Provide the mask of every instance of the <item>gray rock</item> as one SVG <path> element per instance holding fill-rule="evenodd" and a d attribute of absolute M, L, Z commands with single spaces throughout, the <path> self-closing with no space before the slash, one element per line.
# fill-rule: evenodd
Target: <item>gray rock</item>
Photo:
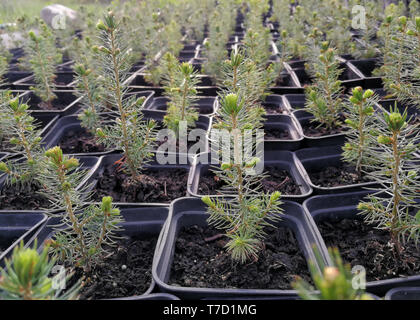
<path fill-rule="evenodd" d="M 43 8 L 41 11 L 41 17 L 51 28 L 56 29 L 61 29 L 63 30 L 69 28 L 74 29 L 78 26 L 79 22 L 78 15 L 76 11 L 62 5 L 58 4 L 54 4 Z"/>

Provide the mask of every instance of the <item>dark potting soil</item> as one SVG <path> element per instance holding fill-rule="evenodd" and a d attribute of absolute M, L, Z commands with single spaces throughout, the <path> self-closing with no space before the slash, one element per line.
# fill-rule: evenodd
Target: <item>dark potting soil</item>
<path fill-rule="evenodd" d="M 324 168 L 322 171 L 309 173 L 311 180 L 314 185 L 325 187 L 337 187 L 345 185 L 349 185 L 370 182 L 372 181 L 364 174 L 360 177 L 357 173 L 354 166 L 343 165 L 336 167 L 332 166 Z"/>
<path fill-rule="evenodd" d="M 152 281 L 152 263 L 157 240 L 156 238 L 144 239 L 135 239 L 131 238 L 120 240 L 115 248 L 112 248 L 113 255 L 107 258 L 90 273 L 89 277 L 91 281 L 86 281 L 80 292 L 80 299 L 102 299 L 127 297 L 144 294 L 150 286 Z"/>
<path fill-rule="evenodd" d="M 270 193 L 277 191 L 279 191 L 284 195 L 300 195 L 301 191 L 300 187 L 293 178 L 288 172 L 277 167 L 265 167 L 265 173 L 269 176 L 262 180 L 263 191 Z M 198 188 L 198 194 L 211 195 L 221 195 L 218 191 L 226 184 L 218 178 L 212 171 L 208 171 L 207 174 L 201 176 Z"/>
<path fill-rule="evenodd" d="M 213 228 L 204 228 L 196 226 L 181 229 L 178 235 L 169 284 L 176 286 L 210 288 L 270 289 L 291 289 L 291 283 L 299 276 L 310 282 L 310 276 L 305 258 L 292 231 L 283 227 L 277 229 L 268 228 L 264 248 L 259 254 L 258 261 L 245 264 L 238 264 L 233 262 L 230 255 L 224 247 L 228 241 L 225 237 L 214 241 L 207 240 L 221 232 Z"/>
<path fill-rule="evenodd" d="M 284 114 L 286 111 L 283 106 L 275 103 L 264 103 L 262 104 L 267 114 Z"/>
<path fill-rule="evenodd" d="M 79 153 L 83 153 L 104 152 L 105 150 L 105 146 L 97 143 L 95 137 L 89 132 L 84 129 L 82 131 L 76 130 L 71 130 L 67 131 L 60 141 L 59 144 L 64 153 L 69 154 Z"/>
<path fill-rule="evenodd" d="M 324 127 L 318 127 L 320 123 L 314 122 L 308 122 L 304 124 L 303 123 L 302 128 L 303 130 L 305 135 L 309 137 L 320 137 L 329 135 L 333 135 L 343 133 L 347 130 L 343 127 L 339 127 L 331 129 L 328 129 Z"/>
<path fill-rule="evenodd" d="M 412 241 L 406 244 L 400 258 L 395 257 L 390 241 L 390 236 L 389 232 L 375 229 L 372 225 L 367 225 L 363 220 L 354 220 L 344 219 L 340 221 L 321 221 L 318 225 L 322 236 L 328 247 L 337 247 L 344 261 L 351 264 L 352 266 L 359 265 L 363 266 L 366 270 L 367 281 L 372 281 L 416 275 L 420 275 L 420 251 Z"/>
<path fill-rule="evenodd" d="M 11 239 L 9 238 L 1 237 L 0 240 L 0 255 L 12 245 L 18 238 L 16 237 Z"/>
<path fill-rule="evenodd" d="M 32 184 L 18 185 L 15 184 L 11 185 L 3 186 L 0 190 L 0 210 L 38 210 L 49 207 L 50 203 L 48 199 L 38 193 L 40 191 L 40 187 L 36 184 Z"/>
<path fill-rule="evenodd" d="M 95 189 L 94 199 L 100 202 L 103 196 L 111 196 L 115 202 L 154 202 L 163 202 L 167 203 L 177 198 L 186 196 L 187 189 L 188 169 L 169 168 L 155 169 L 145 169 L 142 173 L 142 180 L 139 182 L 133 182 L 128 174 L 117 170 L 117 166 L 113 164 L 106 167 L 104 173 L 98 177 L 98 182 Z"/>
<path fill-rule="evenodd" d="M 264 135 L 265 140 L 291 140 L 292 138 L 289 131 L 280 129 L 273 128 L 271 129 L 265 129 L 265 137 Z"/>
<path fill-rule="evenodd" d="M 60 102 L 56 100 L 54 101 L 53 101 L 51 105 L 48 104 L 44 102 L 41 102 L 34 106 L 31 105 L 30 109 L 33 110 L 64 110 L 67 106 L 67 104 L 60 103 Z"/>

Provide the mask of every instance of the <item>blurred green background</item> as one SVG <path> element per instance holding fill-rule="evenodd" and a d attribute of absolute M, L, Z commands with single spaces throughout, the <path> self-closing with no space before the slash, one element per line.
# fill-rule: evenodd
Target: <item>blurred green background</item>
<path fill-rule="evenodd" d="M 39 16 L 42 8 L 48 5 L 53 4 L 61 4 L 70 8 L 77 10 L 80 5 L 84 5 L 90 7 L 99 6 L 103 6 L 110 3 L 112 1 L 104 0 L 58 0 L 54 1 L 40 0 L 0 0 L 0 24 L 13 22 L 20 16 L 24 14 L 31 16 Z"/>

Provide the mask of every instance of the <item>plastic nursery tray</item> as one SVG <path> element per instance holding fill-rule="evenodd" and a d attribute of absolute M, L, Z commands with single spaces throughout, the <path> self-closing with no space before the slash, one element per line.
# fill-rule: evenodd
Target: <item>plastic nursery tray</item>
<path fill-rule="evenodd" d="M 399 288 L 391 289 L 385 296 L 385 300 L 420 300 L 420 287 L 403 287 Z"/>
<path fill-rule="evenodd" d="M 164 226 L 168 215 L 168 206 L 160 204 L 140 204 L 132 205 L 127 204 L 118 206 L 125 221 L 121 225 L 123 230 L 118 234 L 121 236 L 135 237 L 141 239 L 156 237 L 157 241 L 153 260 L 155 260 L 159 248 L 160 240 L 163 236 L 161 233 L 165 232 Z M 28 247 L 37 239 L 38 245 L 38 251 L 42 250 L 44 241 L 53 238 L 54 234 L 54 227 L 60 224 L 60 217 L 54 217 L 49 219 L 41 229 L 31 237 Z M 155 290 L 155 283 L 153 279 L 147 291 L 140 295 L 128 297 L 122 297 L 114 299 L 116 300 L 177 300 L 177 298 L 171 295 L 166 295 L 152 294 Z"/>
<path fill-rule="evenodd" d="M 80 103 L 81 98 L 77 98 L 74 91 L 68 90 L 56 90 L 52 92 L 54 92 L 57 97 L 52 103 L 53 106 L 57 104 L 63 105 L 63 109 L 53 109 L 49 110 L 45 109 L 41 109 L 37 106 L 41 101 L 41 99 L 35 95 L 35 93 L 31 91 L 26 91 L 22 92 L 19 96 L 19 100 L 29 104 L 30 108 L 29 110 L 36 112 L 38 114 L 45 113 L 57 115 L 66 115 L 71 114 L 77 112 L 81 108 Z"/>
<path fill-rule="evenodd" d="M 328 195 L 323 195 L 312 197 L 304 202 L 303 206 L 308 215 L 308 219 L 312 218 L 315 222 L 312 226 L 326 218 L 329 219 L 340 220 L 345 218 L 350 219 L 364 219 L 358 213 L 357 207 L 358 203 L 372 191 L 360 191 L 356 192 L 340 193 Z M 397 287 L 420 286 L 420 275 L 413 276 L 368 282 L 367 281 L 366 288 L 368 292 L 379 296 L 383 296 L 390 290 Z M 332 262 L 329 257 L 327 247 L 317 227 L 314 232 L 317 236 L 323 256 L 332 266 Z"/>
<path fill-rule="evenodd" d="M 10 258 L 13 252 L 13 248 L 19 245 L 22 241 L 26 244 L 35 233 L 47 220 L 47 216 L 41 212 L 33 211 L 0 211 L 0 242 L 5 249 L 4 251 L 0 251 L 0 268 L 5 266 L 4 258 Z"/>
<path fill-rule="evenodd" d="M 301 190 L 301 195 L 292 195 L 282 194 L 282 199 L 298 201 L 296 202 L 302 201 L 312 194 L 312 189 L 306 180 L 304 175 L 300 169 L 301 165 L 297 163 L 300 162 L 293 153 L 289 151 L 275 150 L 270 150 L 266 148 L 264 154 L 264 167 L 277 167 L 287 171 Z M 198 190 L 201 176 L 206 174 L 215 166 L 219 166 L 216 164 L 212 164 L 210 160 L 213 159 L 213 162 L 217 163 L 217 159 L 210 152 L 200 154 L 194 157 L 193 163 L 191 167 L 188 184 L 188 195 L 196 197 L 202 197 L 207 195 L 205 194 L 199 194 Z M 216 198 L 219 195 L 209 195 Z"/>
<path fill-rule="evenodd" d="M 61 71 L 55 73 L 56 77 L 54 81 L 55 83 L 54 87 L 58 90 L 71 90 L 75 88 L 73 87 L 75 75 L 73 71 Z M 17 90 L 30 90 L 30 87 L 35 86 L 36 86 L 33 75 L 27 77 L 14 82 L 13 84 Z"/>
<path fill-rule="evenodd" d="M 300 131 L 297 126 L 296 122 L 294 118 L 288 115 L 265 115 L 264 128 L 266 135 L 264 141 L 266 148 L 270 150 L 296 150 L 300 148 L 301 144 L 304 139 Z M 289 136 L 288 138 L 277 138 L 267 137 L 267 130 L 277 130 L 277 132 L 287 132 Z"/>
<path fill-rule="evenodd" d="M 200 114 L 200 115 L 204 115 L 209 116 L 214 115 L 217 110 L 219 105 L 217 97 L 198 97 L 197 101 L 194 102 L 195 107 L 196 107 Z M 155 97 L 147 109 L 164 112 L 166 113 L 168 105 L 168 102 L 171 100 L 167 97 Z"/>
<path fill-rule="evenodd" d="M 292 290 L 234 289 L 206 288 L 191 288 L 175 286 L 168 284 L 170 277 L 172 263 L 174 255 L 176 238 L 181 228 L 196 225 L 206 226 L 208 215 L 206 212 L 206 206 L 199 198 L 181 198 L 172 202 L 164 236 L 155 262 L 153 266 L 153 277 L 157 285 L 162 292 L 173 294 L 183 299 L 192 299 L 196 300 L 211 297 L 219 299 L 230 297 L 256 297 L 260 298 L 265 297 L 281 296 L 285 297 L 296 296 L 297 292 Z M 277 226 L 284 226 L 292 229 L 298 241 L 301 250 L 307 260 L 315 261 L 315 255 L 312 248 L 318 244 L 314 234 L 312 232 L 312 227 L 309 226 L 303 209 L 299 204 L 287 201 L 284 201 L 283 205 L 284 213 L 282 220 L 278 222 Z"/>
<path fill-rule="evenodd" d="M 317 172 L 328 167 L 338 167 L 343 164 L 342 155 L 342 148 L 339 146 L 332 146 L 330 147 L 325 147 L 301 149 L 295 152 L 296 157 L 300 160 L 296 163 L 301 167 L 299 168 L 306 180 L 313 189 L 316 194 L 320 194 L 349 191 L 355 191 L 363 189 L 367 187 L 373 188 L 378 186 L 376 182 L 368 182 L 356 184 L 345 185 L 334 187 L 325 187 L 314 184 L 310 177 L 310 172 Z"/>

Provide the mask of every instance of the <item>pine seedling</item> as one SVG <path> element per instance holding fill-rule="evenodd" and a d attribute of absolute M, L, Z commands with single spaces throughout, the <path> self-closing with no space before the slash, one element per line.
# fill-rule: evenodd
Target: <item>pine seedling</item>
<path fill-rule="evenodd" d="M 39 172 L 42 162 L 41 136 L 34 119 L 28 111 L 29 107 L 27 104 L 20 102 L 18 98 L 14 98 L 0 105 L 0 123 L 1 131 L 5 133 L 5 139 L 9 144 L 12 152 L 20 156 L 17 160 L 10 160 L 6 162 L 0 162 L 0 173 L 7 173 L 7 182 L 12 184 L 30 182 L 36 177 Z"/>
<path fill-rule="evenodd" d="M 192 65 L 188 63 L 183 63 L 178 66 L 174 76 L 174 86 L 166 89 L 166 95 L 169 97 L 170 101 L 168 105 L 167 113 L 164 118 L 164 122 L 167 127 L 175 132 L 178 137 L 179 131 L 180 122 L 186 122 L 188 128 L 195 128 L 195 123 L 198 119 L 198 112 L 193 105 L 196 100 L 197 100 L 196 95 L 197 94 L 196 87 L 198 83 L 197 74 Z"/>
<path fill-rule="evenodd" d="M 5 76 L 8 70 L 9 66 L 7 58 L 3 56 L 0 56 L 0 86 L 2 86 L 6 84 L 6 81 Z"/>
<path fill-rule="evenodd" d="M 362 201 L 358 207 L 366 222 L 375 225 L 378 229 L 390 231 L 391 240 L 395 247 L 395 252 L 399 255 L 402 250 L 401 244 L 408 240 L 413 240 L 418 243 L 420 232 L 420 205 L 415 201 L 418 197 L 420 182 L 418 171 L 419 160 L 415 158 L 416 144 L 420 135 L 419 125 L 409 125 L 407 117 L 407 111 L 400 113 L 396 105 L 393 111 L 392 108 L 389 113 L 383 112 L 375 123 L 375 131 L 376 143 L 370 150 L 369 155 L 373 161 L 367 176 L 382 186 L 377 193 L 369 195 L 366 201 Z"/>
<path fill-rule="evenodd" d="M 73 287 L 67 289 L 65 293 L 61 294 L 61 290 L 54 289 L 54 280 L 50 277 L 55 263 L 55 259 L 49 259 L 49 247 L 45 245 L 40 255 L 37 251 L 37 241 L 35 241 L 33 249 L 29 248 L 25 248 L 22 241 L 19 246 L 15 246 L 11 259 L 6 259 L 5 268 L 1 268 L 0 287 L 0 298 L 3 300 L 73 300 L 77 299 L 80 288 L 80 283 L 76 283 Z M 71 274 L 66 277 L 66 280 L 70 280 Z"/>
<path fill-rule="evenodd" d="M 103 110 L 103 104 L 101 100 L 102 94 L 103 96 L 101 78 L 96 75 L 90 68 L 86 68 L 84 64 L 79 64 L 74 67 L 75 74 L 76 90 L 77 94 L 80 98 L 80 103 L 83 109 L 78 117 L 81 122 L 81 126 L 85 128 L 93 134 L 95 135 L 96 129 L 100 127 L 101 123 L 101 119 L 100 114 Z"/>
<path fill-rule="evenodd" d="M 316 256 L 318 264 L 321 266 L 321 271 L 316 267 L 313 261 L 310 262 L 310 270 L 313 281 L 315 285 L 315 288 L 300 278 L 297 279 L 293 284 L 294 289 L 297 290 L 300 297 L 305 300 L 372 300 L 372 297 L 368 295 L 361 289 L 358 290 L 353 287 L 353 276 L 350 265 L 343 262 L 337 248 L 331 249 L 328 250 L 333 262 L 332 266 L 326 266 L 321 257 L 320 258 L 319 250 L 316 250 Z"/>
<path fill-rule="evenodd" d="M 347 141 L 343 149 L 343 154 L 342 154 L 344 161 L 355 166 L 357 173 L 361 176 L 363 168 L 371 162 L 368 155 L 369 153 L 369 148 L 371 145 L 370 132 L 374 114 L 374 106 L 379 101 L 379 97 L 371 90 L 366 90 L 365 93 L 361 87 L 353 88 L 352 95 L 346 105 L 346 114 L 345 126 L 350 130 L 346 131 Z"/>
<path fill-rule="evenodd" d="M 312 58 L 308 63 L 307 67 L 314 78 L 314 84 L 306 89 L 306 97 L 307 101 L 304 109 L 314 116 L 313 121 L 319 123 L 319 127 L 323 126 L 328 129 L 339 127 L 341 125 L 340 116 L 343 109 L 343 101 L 341 97 L 343 91 L 339 77 L 342 72 L 339 67 L 339 62 L 336 58 L 335 50 L 329 47 L 328 42 L 322 42 L 320 50 L 321 54 Z"/>
<path fill-rule="evenodd" d="M 230 137 L 231 144 L 222 146 L 227 149 L 221 152 L 230 154 L 230 161 L 222 164 L 220 168 L 215 169 L 215 174 L 228 186 L 219 192 L 223 193 L 223 198 L 202 197 L 203 202 L 208 206 L 207 211 L 209 215 L 208 223 L 218 229 L 224 230 L 229 240 L 226 247 L 233 260 L 242 263 L 252 260 L 257 260 L 259 252 L 262 248 L 265 235 L 264 229 L 280 219 L 282 212 L 280 198 L 280 192 L 275 192 L 271 195 L 262 193 L 260 180 L 264 177 L 254 170 L 260 159 L 247 155 L 242 156 L 242 148 L 251 150 L 255 150 L 255 141 L 246 138 L 246 131 L 254 128 L 248 121 L 249 116 L 244 105 L 235 94 L 229 94 L 222 99 L 219 114 L 219 120 L 216 126 L 217 129 L 225 130 Z"/>
<path fill-rule="evenodd" d="M 30 65 L 31 70 L 34 74 L 35 83 L 36 83 L 35 87 L 31 87 L 37 96 L 41 98 L 44 103 L 45 101 L 47 109 L 52 109 L 52 101 L 57 97 L 53 91 L 55 87 L 54 81 L 56 77 L 55 73 L 56 69 L 55 67 L 57 63 L 61 62 L 62 57 L 55 45 L 55 39 L 46 24 L 41 22 L 40 25 L 41 31 L 39 35 L 36 35 L 34 31 L 30 31 L 26 46 L 25 47 L 25 57 Z"/>
<path fill-rule="evenodd" d="M 265 110 L 260 103 L 262 96 L 266 89 L 263 78 L 264 76 L 264 71 L 257 67 L 257 65 L 251 60 L 245 57 L 244 50 L 232 50 L 230 60 L 224 60 L 222 67 L 222 80 L 221 84 L 222 90 L 222 96 L 233 93 L 239 96 L 244 105 L 244 108 L 248 110 L 249 118 L 249 122 L 253 124 L 253 127 L 260 128 L 265 114 Z"/>
<path fill-rule="evenodd" d="M 410 17 L 414 18 L 420 16 L 420 5 L 419 1 L 415 0 L 411 0 L 409 4 L 409 7 Z"/>
<path fill-rule="evenodd" d="M 279 73 L 283 71 L 284 69 L 284 63 L 290 61 L 293 57 L 292 53 L 290 49 L 290 46 L 288 42 L 289 37 L 288 32 L 287 30 L 281 30 L 279 38 L 277 42 L 277 46 L 279 53 L 279 61 L 277 62 L 278 66 L 278 71 Z"/>
<path fill-rule="evenodd" d="M 418 84 L 420 80 L 420 17 L 416 17 L 413 21 L 402 15 L 398 20 L 397 30 L 394 32 L 389 49 L 384 58 L 384 65 L 383 69 L 384 77 L 383 79 L 385 88 L 395 96 L 402 102 L 407 102 L 420 108 L 420 88 Z"/>
<path fill-rule="evenodd" d="M 57 255 L 58 260 L 69 264 L 74 267 L 82 268 L 86 274 L 98 263 L 100 262 L 107 252 L 104 246 L 114 246 L 116 237 L 115 233 L 120 230 L 119 225 L 122 221 L 119 210 L 113 207 L 111 197 L 103 197 L 101 206 L 91 205 L 85 208 L 84 201 L 89 201 L 90 195 L 88 191 L 89 185 L 79 187 L 86 180 L 86 172 L 81 167 L 78 160 L 64 155 L 60 147 L 55 147 L 45 152 L 46 159 L 40 181 L 45 189 L 44 194 L 48 196 L 52 204 L 51 207 L 56 210 L 65 210 L 62 220 L 55 230 L 55 238 L 51 243 L 53 252 Z"/>
<path fill-rule="evenodd" d="M 117 117 L 108 124 L 98 128 L 96 134 L 99 143 L 103 143 L 106 147 L 115 147 L 123 151 L 124 155 L 120 166 L 129 172 L 133 181 L 141 181 L 140 170 L 151 157 L 153 149 L 153 143 L 155 139 L 155 130 L 156 123 L 152 120 L 146 122 L 143 118 L 142 109 L 144 98 L 137 99 L 135 96 L 127 97 L 127 87 L 123 83 L 127 79 L 130 66 L 128 62 L 130 58 L 130 50 L 124 41 L 121 28 L 111 11 L 105 17 L 104 22 L 100 21 L 97 26 L 101 33 L 100 38 L 102 46 L 97 49 L 98 57 L 103 65 L 102 76 L 107 86 L 105 89 L 108 95 L 106 99 L 109 104 L 117 108 L 115 112 Z"/>

